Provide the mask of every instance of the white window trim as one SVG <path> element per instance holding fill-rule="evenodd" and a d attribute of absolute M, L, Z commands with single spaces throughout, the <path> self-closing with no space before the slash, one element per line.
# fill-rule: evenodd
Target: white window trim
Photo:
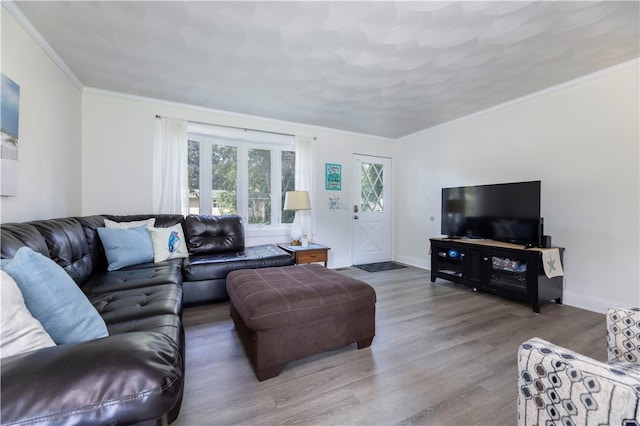
<path fill-rule="evenodd" d="M 206 125 L 197 123 L 189 123 L 188 130 L 188 139 L 200 142 L 200 193 L 212 193 L 211 184 L 212 180 L 211 169 L 206 163 L 211 157 L 211 145 L 217 144 L 237 147 L 238 166 L 236 179 L 238 188 L 243 188 L 237 191 L 237 204 L 238 214 L 243 217 L 246 231 L 248 236 L 279 236 L 290 233 L 291 224 L 281 224 L 281 198 L 272 194 L 281 194 L 282 187 L 281 182 L 282 151 L 295 151 L 294 137 L 285 135 L 240 129 Z M 259 224 L 248 224 L 248 194 L 246 193 L 248 173 L 247 167 L 248 149 L 268 149 L 271 153 L 271 187 L 272 193 L 271 211 L 272 225 Z M 204 214 L 212 214 L 210 199 L 200 198 L 200 211 Z M 281 173 L 273 173 L 277 169 Z"/>

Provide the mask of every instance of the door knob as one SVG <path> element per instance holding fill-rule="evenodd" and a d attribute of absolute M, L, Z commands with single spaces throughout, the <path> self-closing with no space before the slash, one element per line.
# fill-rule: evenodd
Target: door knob
<path fill-rule="evenodd" d="M 356 220 L 359 219 L 358 215 L 354 215 L 354 217 L 352 217 Z"/>

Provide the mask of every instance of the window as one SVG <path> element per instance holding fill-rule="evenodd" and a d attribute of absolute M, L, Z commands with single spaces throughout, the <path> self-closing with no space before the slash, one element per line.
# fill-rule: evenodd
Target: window
<path fill-rule="evenodd" d="M 258 140 L 238 140 L 231 138 L 214 137 L 197 133 L 190 133 L 188 147 L 189 212 L 193 214 L 237 214 L 243 217 L 248 227 L 276 227 L 293 222 L 294 212 L 282 210 L 285 192 L 295 190 L 295 155 L 292 138 L 288 138 L 288 143 L 266 142 Z"/>

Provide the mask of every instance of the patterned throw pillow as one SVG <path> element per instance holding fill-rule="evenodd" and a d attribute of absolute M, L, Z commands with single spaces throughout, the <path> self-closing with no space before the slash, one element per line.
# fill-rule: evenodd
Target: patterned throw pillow
<path fill-rule="evenodd" d="M 640 349 L 640 308 L 612 307 L 607 310 L 606 323 L 607 321 L 608 361 L 623 361 L 635 363 L 639 363 Z"/>
<path fill-rule="evenodd" d="M 154 255 L 154 262 L 158 263 L 166 260 L 180 258 L 188 258 L 188 251 L 182 227 L 179 223 L 175 225 L 167 228 L 148 228 L 153 245 Z"/>

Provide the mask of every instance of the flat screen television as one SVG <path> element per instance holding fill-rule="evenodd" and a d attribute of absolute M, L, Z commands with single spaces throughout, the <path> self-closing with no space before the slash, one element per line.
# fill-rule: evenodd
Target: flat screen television
<path fill-rule="evenodd" d="M 539 245 L 541 238 L 541 181 L 522 182 L 446 188 L 442 188 L 442 212 L 441 233 L 452 238 L 479 238 L 523 244 Z"/>

